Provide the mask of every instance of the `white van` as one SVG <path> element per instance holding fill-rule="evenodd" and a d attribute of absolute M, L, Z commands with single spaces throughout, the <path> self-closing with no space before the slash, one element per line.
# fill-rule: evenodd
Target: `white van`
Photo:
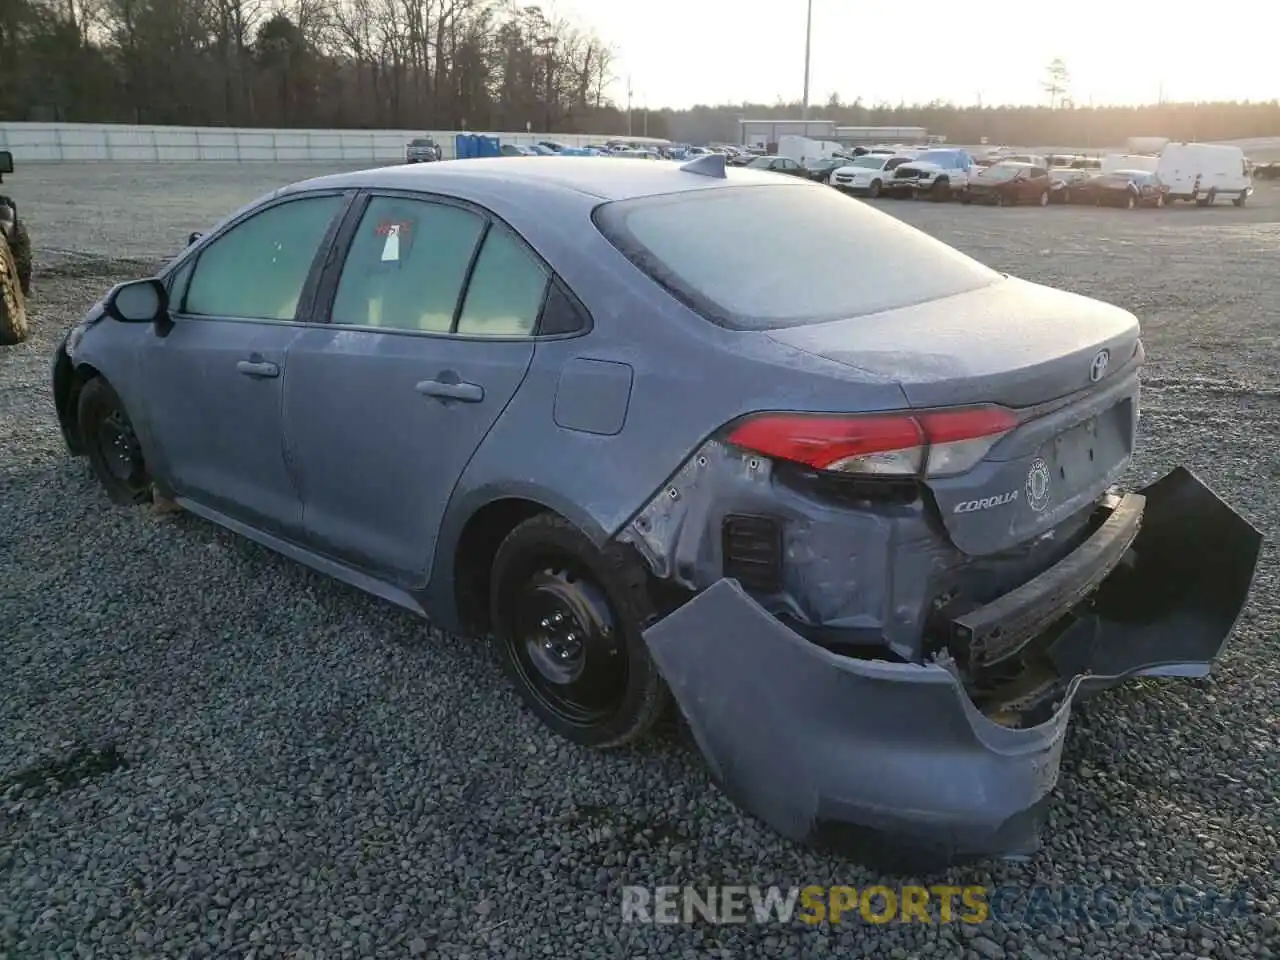
<path fill-rule="evenodd" d="M 1179 142 L 1166 145 L 1160 154 L 1156 172 L 1160 179 L 1168 188 L 1168 199 L 1194 200 L 1198 205 L 1212 204 L 1220 196 L 1230 197 L 1234 205 L 1243 206 L 1254 189 L 1245 156 L 1238 146 L 1220 144 Z"/>

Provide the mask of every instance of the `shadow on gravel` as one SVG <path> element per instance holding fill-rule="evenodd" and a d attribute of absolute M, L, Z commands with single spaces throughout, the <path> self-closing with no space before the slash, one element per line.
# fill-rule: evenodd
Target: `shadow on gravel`
<path fill-rule="evenodd" d="M 26 768 L 13 774 L 0 777 L 0 797 L 7 799 L 34 798 L 79 787 L 95 779 L 127 766 L 126 760 L 113 744 L 101 748 L 77 747 L 58 760 Z"/>

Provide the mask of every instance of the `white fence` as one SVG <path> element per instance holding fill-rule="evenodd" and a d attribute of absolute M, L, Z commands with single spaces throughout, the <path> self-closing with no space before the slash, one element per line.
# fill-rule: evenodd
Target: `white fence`
<path fill-rule="evenodd" d="M 407 142 L 414 137 L 432 136 L 442 149 L 445 159 L 454 158 L 456 131 L 391 130 L 315 130 L 103 124 L 0 122 L 0 149 L 12 151 L 16 163 L 49 162 L 194 162 L 198 161 L 269 162 L 389 163 L 403 160 Z M 487 133 L 505 143 L 528 145 L 547 138 L 574 147 L 602 140 L 597 136 L 563 134 Z"/>

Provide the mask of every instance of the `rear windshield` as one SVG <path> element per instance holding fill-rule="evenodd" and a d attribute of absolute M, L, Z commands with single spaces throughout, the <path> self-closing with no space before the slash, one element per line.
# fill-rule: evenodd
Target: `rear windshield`
<path fill-rule="evenodd" d="M 1001 279 L 999 274 L 931 237 L 866 204 L 825 187 L 786 184 L 726 187 L 607 203 L 596 209 L 595 220 L 603 234 L 643 271 L 709 320 L 734 329 L 751 330 L 773 329 L 874 314 L 971 291 Z"/>

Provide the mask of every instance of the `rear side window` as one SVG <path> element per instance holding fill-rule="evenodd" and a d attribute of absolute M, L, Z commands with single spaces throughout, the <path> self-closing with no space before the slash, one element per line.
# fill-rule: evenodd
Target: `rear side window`
<path fill-rule="evenodd" d="M 784 183 L 779 185 L 726 187 L 607 203 L 597 208 L 595 220 L 602 233 L 643 271 L 709 320 L 734 329 L 763 330 L 869 315 L 971 291 L 1000 280 L 1000 275 L 949 246 L 865 204 L 824 187 Z"/>
<path fill-rule="evenodd" d="M 495 223 L 488 231 L 472 274 L 456 331 L 460 334 L 503 337 L 530 336 L 534 333 L 546 293 L 549 274 L 525 244 L 508 229 Z"/>
<path fill-rule="evenodd" d="M 333 324 L 376 327 L 403 331 L 449 333 L 469 268 L 486 221 L 469 210 L 437 202 L 374 196 L 367 206 L 342 269 L 332 311 Z"/>

